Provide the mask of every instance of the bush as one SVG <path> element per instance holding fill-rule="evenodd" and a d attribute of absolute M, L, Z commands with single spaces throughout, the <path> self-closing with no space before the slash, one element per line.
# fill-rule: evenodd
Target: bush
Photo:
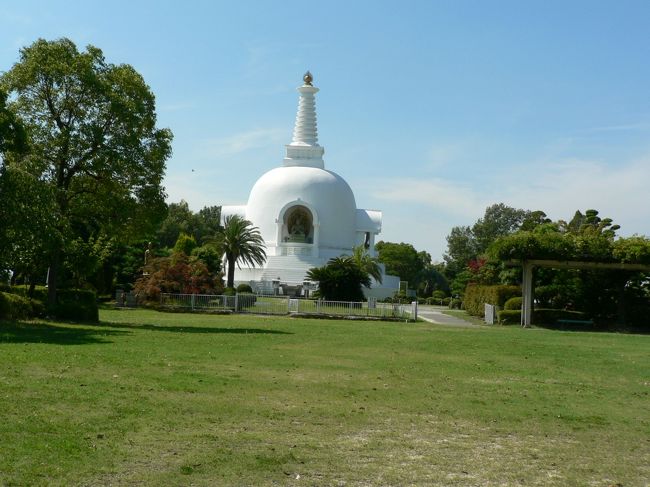
<path fill-rule="evenodd" d="M 546 325 L 552 325 L 557 324 L 558 320 L 588 320 L 589 318 L 586 313 L 582 312 L 560 309 L 537 309 L 533 311 L 532 320 L 533 324 Z"/>
<path fill-rule="evenodd" d="M 236 292 L 235 288 L 231 287 L 226 287 L 223 292 L 223 295 L 228 296 L 233 296 L 237 293 Z"/>
<path fill-rule="evenodd" d="M 469 314 L 480 317 L 484 317 L 484 306 L 486 303 L 501 307 L 503 307 L 506 301 L 512 297 L 521 296 L 521 290 L 519 286 L 493 285 L 481 285 L 469 284 L 466 289 L 463 302 L 466 310 Z"/>
<path fill-rule="evenodd" d="M 41 302 L 46 303 L 48 299 L 48 288 L 45 286 L 35 286 L 33 293 L 31 297 L 33 299 Z M 19 295 L 24 297 L 28 297 L 29 285 L 16 285 L 11 287 L 11 288 L 8 292 Z"/>
<path fill-rule="evenodd" d="M 445 292 L 441 290 L 434 290 L 431 297 L 433 299 L 437 299 L 438 301 L 447 297 Z"/>
<path fill-rule="evenodd" d="M 462 309 L 463 307 L 463 302 L 459 299 L 451 299 L 449 302 L 448 307 L 449 305 L 449 309 Z"/>
<path fill-rule="evenodd" d="M 255 305 L 257 298 L 256 294 L 248 293 L 238 293 L 237 298 L 237 310 L 240 310 L 252 307 Z"/>
<path fill-rule="evenodd" d="M 253 292 L 252 287 L 248 284 L 242 283 L 237 286 L 236 291 L 238 293 L 251 293 Z"/>
<path fill-rule="evenodd" d="M 497 312 L 498 323 L 501 325 L 519 325 L 521 322 L 521 310 L 516 310 L 507 309 L 498 311 Z"/>
<path fill-rule="evenodd" d="M 504 310 L 521 310 L 522 306 L 523 298 L 519 296 L 515 297 L 513 297 L 509 299 L 505 302 L 503 306 Z"/>
<path fill-rule="evenodd" d="M 47 313 L 54 318 L 75 321 L 87 321 L 98 322 L 98 308 L 94 291 L 71 289 L 69 290 L 59 290 L 57 293 L 57 304 L 53 306 L 48 306 Z"/>
<path fill-rule="evenodd" d="M 588 320 L 588 316 L 582 312 L 559 309 L 537 309 L 533 311 L 532 320 L 533 324 L 540 325 L 555 325 L 560 320 Z M 498 322 L 502 325 L 517 325 L 521 323 L 521 310 L 505 309 L 497 312 Z"/>
<path fill-rule="evenodd" d="M 57 291 L 57 304 L 53 306 L 46 305 L 48 298 L 48 289 L 44 286 L 36 286 L 33 295 L 34 300 L 26 297 L 29 287 L 25 285 L 13 286 L 11 295 L 24 300 L 29 304 L 30 309 L 27 315 L 17 319 L 40 316 L 47 314 L 54 318 L 75 321 L 90 321 L 94 322 L 98 321 L 98 307 L 95 293 L 89 290 L 71 289 L 63 289 Z"/>
<path fill-rule="evenodd" d="M 35 311 L 31 301 L 27 298 L 14 294 L 4 292 L 0 292 L 0 319 L 16 320 L 27 319 L 33 316 Z"/>

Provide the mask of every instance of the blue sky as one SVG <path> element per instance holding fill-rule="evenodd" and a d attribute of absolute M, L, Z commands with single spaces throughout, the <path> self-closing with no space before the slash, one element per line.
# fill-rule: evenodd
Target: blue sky
<path fill-rule="evenodd" d="M 18 50 L 38 38 L 69 37 L 81 48 L 89 43 L 102 49 L 109 62 L 132 64 L 144 77 L 157 97 L 159 125 L 171 128 L 175 137 L 165 183 L 170 202 L 185 199 L 195 211 L 208 204 L 245 204 L 249 190 L 261 174 L 281 164 L 285 144 L 290 143 L 297 102 L 296 88 L 307 68 L 315 75 L 320 142 L 325 148 L 325 166 L 345 177 L 355 192 L 358 207 L 384 211 L 382 240 L 409 242 L 440 260 L 446 247 L 445 237 L 454 225 L 471 225 L 490 204 L 501 202 L 520 208 L 544 210 L 552 219 L 570 218 L 577 209 L 595 208 L 621 225 L 621 235 L 650 233 L 650 1 L 477 1 L 179 2 L 149 1 L 73 2 L 0 1 L 0 71 L 8 70 L 18 59 Z"/>

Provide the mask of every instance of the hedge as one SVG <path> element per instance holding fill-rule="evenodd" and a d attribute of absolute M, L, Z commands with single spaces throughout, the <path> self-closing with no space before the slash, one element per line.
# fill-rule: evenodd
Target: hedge
<path fill-rule="evenodd" d="M 44 286 L 35 286 L 33 293 L 31 298 L 39 301 L 43 303 L 46 303 L 48 299 L 48 288 Z M 19 295 L 24 297 L 28 297 L 29 285 L 15 285 L 11 287 L 10 293 Z"/>
<path fill-rule="evenodd" d="M 98 307 L 95 293 L 89 290 L 73 289 L 62 289 L 57 291 L 57 304 L 53 306 L 46 305 L 46 314 L 54 318 L 73 321 L 87 321 L 98 322 Z M 34 290 L 32 303 L 36 302 L 47 303 L 48 299 L 48 288 L 44 286 L 36 286 Z M 30 287 L 26 285 L 18 285 L 12 287 L 12 293 L 17 293 L 22 297 L 26 296 Z M 42 308 L 40 313 L 36 310 L 32 317 L 42 313 Z M 36 306 L 42 306 L 42 303 Z"/>
<path fill-rule="evenodd" d="M 560 309 L 537 309 L 533 311 L 532 320 L 533 324 L 542 324 L 551 325 L 555 324 L 560 320 L 577 320 L 584 321 L 589 319 L 588 315 L 583 312 Z"/>
<path fill-rule="evenodd" d="M 68 290 L 59 290 L 57 293 L 57 304 L 53 306 L 48 306 L 47 313 L 56 318 L 61 319 L 75 321 L 88 321 L 97 322 L 99 318 L 98 308 L 95 293 L 89 290 L 72 289 Z"/>
<path fill-rule="evenodd" d="M 521 322 L 521 310 L 501 310 L 497 312 L 498 323 L 501 325 L 519 325 Z"/>
<path fill-rule="evenodd" d="M 588 320 L 588 316 L 583 312 L 558 309 L 535 309 L 532 315 L 532 323 L 540 325 L 554 325 L 560 320 L 575 320 L 584 321 Z M 498 322 L 502 325 L 519 325 L 521 322 L 521 310 L 506 310 L 497 311 Z"/>
<path fill-rule="evenodd" d="M 239 293 L 253 293 L 252 287 L 248 284 L 244 283 L 237 285 L 236 292 Z"/>
<path fill-rule="evenodd" d="M 484 317 L 484 306 L 486 303 L 502 307 L 509 298 L 521 295 L 521 290 L 519 286 L 493 285 L 483 285 L 469 284 L 466 289 L 463 301 L 464 307 L 469 314 L 480 317 Z"/>
<path fill-rule="evenodd" d="M 509 299 L 504 303 L 503 309 L 506 310 L 520 310 L 522 309 L 522 305 L 523 299 L 521 296 L 517 296 Z"/>
<path fill-rule="evenodd" d="M 4 292 L 0 292 L 0 319 L 17 320 L 27 319 L 35 316 L 38 311 L 42 310 L 42 306 L 34 305 L 32 304 L 32 300 L 18 295 Z"/>

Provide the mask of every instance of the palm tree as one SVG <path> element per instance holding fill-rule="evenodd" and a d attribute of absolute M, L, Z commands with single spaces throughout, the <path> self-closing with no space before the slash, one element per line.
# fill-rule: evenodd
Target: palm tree
<path fill-rule="evenodd" d="M 216 238 L 216 241 L 226 256 L 226 260 L 228 265 L 227 276 L 227 287 L 234 287 L 234 279 L 235 265 L 241 262 L 250 266 L 261 265 L 266 261 L 266 255 L 264 242 L 258 228 L 253 226 L 251 222 L 238 215 L 230 215 L 225 218 L 223 228 Z"/>
<path fill-rule="evenodd" d="M 361 270 L 373 278 L 377 282 L 381 284 L 382 282 L 382 271 L 377 258 L 371 257 L 363 245 L 353 247 L 352 259 Z"/>
<path fill-rule="evenodd" d="M 370 287 L 370 278 L 367 272 L 363 271 L 354 261 L 352 257 L 346 255 L 330 259 L 325 266 L 310 269 L 306 276 L 311 280 L 319 283 L 319 295 L 327 300 L 350 301 L 364 301 L 364 296 L 362 286 Z"/>

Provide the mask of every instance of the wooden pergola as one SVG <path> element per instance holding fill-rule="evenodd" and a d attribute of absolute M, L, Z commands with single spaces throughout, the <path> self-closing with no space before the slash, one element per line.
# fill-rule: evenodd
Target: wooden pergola
<path fill-rule="evenodd" d="M 617 270 L 637 272 L 650 272 L 650 265 L 646 264 L 620 263 L 607 263 L 583 261 L 569 261 L 530 259 L 531 260 L 513 261 L 508 262 L 509 265 L 521 265 L 523 270 L 522 283 L 522 304 L 521 323 L 522 327 L 527 327 L 531 325 L 532 312 L 533 308 L 533 287 L 532 283 L 533 271 L 536 267 L 540 267 L 560 269 L 608 270 Z"/>

